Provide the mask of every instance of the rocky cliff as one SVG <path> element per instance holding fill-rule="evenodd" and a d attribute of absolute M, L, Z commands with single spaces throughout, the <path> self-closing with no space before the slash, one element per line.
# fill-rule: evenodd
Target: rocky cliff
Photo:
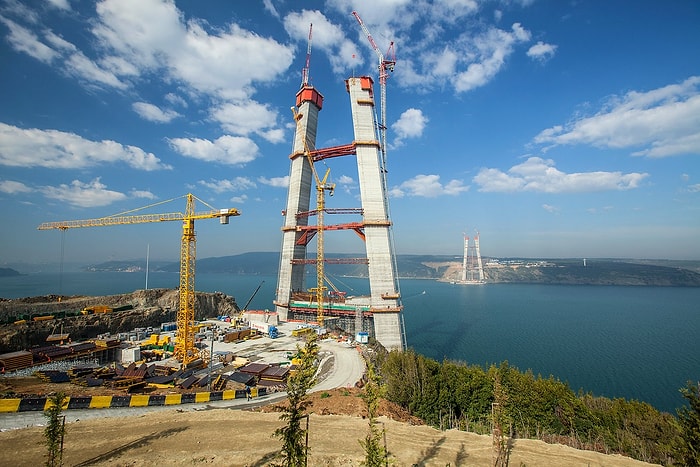
<path fill-rule="evenodd" d="M 77 296 L 68 297 L 50 296 L 34 297 L 0 301 L 0 321 L 8 323 L 0 326 L 0 353 L 22 350 L 34 346 L 46 345 L 46 338 L 52 334 L 69 334 L 73 341 L 95 337 L 99 334 L 126 332 L 138 327 L 151 327 L 158 328 L 162 322 L 175 321 L 179 303 L 179 294 L 177 289 L 152 289 L 135 291 L 134 293 L 97 297 Z M 235 299 L 222 293 L 196 293 L 195 319 L 199 320 L 211 316 L 235 314 L 239 309 Z M 97 305 L 103 305 L 113 308 L 130 308 L 123 311 L 115 311 L 108 313 L 72 316 L 84 308 Z M 32 321 L 31 316 L 53 314 L 56 318 L 43 321 Z M 17 320 L 24 321 L 14 325 Z"/>

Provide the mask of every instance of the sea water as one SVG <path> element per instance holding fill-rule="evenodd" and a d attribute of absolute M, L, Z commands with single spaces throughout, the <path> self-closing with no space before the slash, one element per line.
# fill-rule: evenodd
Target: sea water
<path fill-rule="evenodd" d="M 661 410 L 672 412 L 686 403 L 678 391 L 689 380 L 700 381 L 700 288 L 547 285 L 515 284 L 458 285 L 428 280 L 405 280 L 401 281 L 407 345 L 419 353 L 435 360 L 451 359 L 485 367 L 507 360 L 509 364 L 523 371 L 531 369 L 535 375 L 552 376 L 568 383 L 574 391 L 582 390 L 600 396 L 642 400 Z M 11 298 L 51 294 L 74 295 L 106 295 L 124 293 L 146 288 L 176 288 L 179 284 L 178 273 L 127 273 L 105 272 L 65 272 L 59 273 L 40 273 L 0 279 L 0 297 Z M 250 299 L 249 309 L 272 309 L 277 277 L 265 276 L 200 273 L 195 277 L 196 290 L 207 292 L 221 291 L 234 297 L 241 308 Z M 368 293 L 367 279 L 333 277 L 333 282 L 352 296 Z"/>

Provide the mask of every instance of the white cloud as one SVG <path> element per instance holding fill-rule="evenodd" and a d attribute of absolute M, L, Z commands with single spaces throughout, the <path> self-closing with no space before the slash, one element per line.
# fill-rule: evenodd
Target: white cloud
<path fill-rule="evenodd" d="M 700 184 L 694 184 L 688 186 L 688 191 L 691 192 L 695 193 L 700 192 Z"/>
<path fill-rule="evenodd" d="M 600 208 L 593 207 L 586 209 L 587 212 L 592 215 L 603 214 L 613 210 L 613 206 L 605 206 L 601 208 Z"/>
<path fill-rule="evenodd" d="M 241 190 L 254 189 L 256 186 L 254 182 L 246 177 L 237 177 L 233 179 L 214 180 L 214 179 L 209 181 L 201 180 L 197 183 L 200 185 L 208 188 L 217 193 L 243 191 Z"/>
<path fill-rule="evenodd" d="M 557 207 L 552 205 L 547 204 L 543 204 L 542 207 L 544 210 L 550 213 L 556 214 L 560 212 L 560 208 Z"/>
<path fill-rule="evenodd" d="M 178 138 L 168 139 L 174 150 L 185 156 L 208 162 L 213 162 L 231 165 L 242 165 L 253 160 L 258 156 L 259 148 L 250 138 L 244 137 L 225 135 L 213 141 L 197 138 Z"/>
<path fill-rule="evenodd" d="M 20 182 L 8 180 L 0 180 L 0 192 L 7 193 L 7 194 L 24 193 L 33 191 L 26 185 Z"/>
<path fill-rule="evenodd" d="M 3 22 L 6 24 L 10 31 L 7 39 L 16 51 L 22 52 L 44 63 L 51 63 L 59 54 L 50 47 L 40 41 L 38 37 L 31 31 L 10 20 L 2 18 Z"/>
<path fill-rule="evenodd" d="M 71 10 L 70 4 L 68 0 L 47 0 L 49 4 L 50 4 L 56 8 L 67 11 Z"/>
<path fill-rule="evenodd" d="M 152 193 L 153 192 L 142 190 L 136 190 L 134 189 L 129 192 L 130 196 L 135 198 L 154 199 L 158 198 Z"/>
<path fill-rule="evenodd" d="M 392 188 L 390 191 L 391 196 L 398 198 L 406 196 L 433 198 L 444 195 L 449 195 L 454 196 L 464 192 L 468 191 L 469 187 L 463 185 L 462 181 L 454 179 L 444 184 L 440 182 L 440 176 L 432 174 L 428 175 L 420 174 L 411 179 L 404 182 L 397 187 Z"/>
<path fill-rule="evenodd" d="M 229 201 L 236 204 L 244 204 L 245 202 L 248 198 L 248 196 L 244 194 L 237 196 L 235 196 L 230 198 Z"/>
<path fill-rule="evenodd" d="M 526 191 L 550 193 L 569 193 L 636 189 L 644 179 L 649 175 L 645 173 L 632 173 L 624 174 L 620 172 L 601 172 L 603 171 L 567 174 L 556 169 L 552 160 L 547 160 L 537 157 L 530 157 L 524 162 L 514 166 L 505 173 L 498 169 L 486 168 L 480 170 L 473 180 L 479 187 L 480 192 L 522 192 Z"/>
<path fill-rule="evenodd" d="M 470 63 L 464 71 L 458 72 L 454 78 L 454 84 L 456 92 L 465 92 L 484 85 L 496 75 L 504 67 L 506 58 L 513 53 L 515 45 L 520 42 L 528 42 L 531 34 L 518 23 L 514 23 L 509 32 L 496 28 L 491 28 L 483 35 L 473 39 L 476 45 L 477 60 Z"/>
<path fill-rule="evenodd" d="M 262 177 L 258 177 L 258 182 L 262 183 L 262 184 L 278 188 L 287 188 L 289 185 L 289 176 L 277 177 L 266 178 L 261 176 Z"/>
<path fill-rule="evenodd" d="M 48 186 L 40 188 L 46 197 L 74 206 L 84 208 L 99 207 L 108 205 L 116 201 L 120 201 L 126 199 L 126 195 L 115 191 L 107 190 L 105 185 L 101 183 L 99 177 L 90 182 L 86 183 L 75 180 L 68 185 L 62 184 L 56 187 Z"/>
<path fill-rule="evenodd" d="M 546 129 L 534 138 L 534 142 L 550 146 L 584 144 L 607 148 L 641 148 L 632 154 L 650 157 L 664 157 L 685 154 L 700 155 L 700 76 L 693 76 L 678 84 L 670 85 L 647 92 L 631 91 L 621 97 L 612 97 L 595 116 L 574 119 L 565 125 L 560 125 Z"/>
<path fill-rule="evenodd" d="M 355 184 L 355 180 L 351 177 L 346 175 L 341 175 L 338 180 L 338 184 L 343 185 L 353 185 Z"/>
<path fill-rule="evenodd" d="M 71 43 L 49 30 L 43 31 L 45 43 L 33 32 L 8 19 L 2 19 L 10 30 L 8 40 L 16 51 L 25 53 L 42 62 L 48 64 L 58 63 L 65 74 L 76 77 L 93 84 L 103 85 L 125 90 L 126 86 L 113 72 L 103 68 L 88 58 Z"/>
<path fill-rule="evenodd" d="M 169 103 L 174 106 L 179 106 L 184 108 L 188 108 L 188 104 L 186 100 L 180 96 L 174 93 L 169 93 L 165 95 L 165 100 Z"/>
<path fill-rule="evenodd" d="M 251 97 L 257 84 L 275 82 L 288 69 L 294 56 L 292 47 L 247 30 L 234 23 L 220 29 L 209 29 L 206 21 L 194 19 L 187 20 L 173 1 L 151 0 L 104 0 L 96 4 L 97 15 L 91 29 L 96 39 L 93 50 L 82 51 L 49 28 L 37 27 L 35 32 L 7 19 L 1 18 L 10 28 L 9 41 L 18 52 L 25 53 L 45 63 L 60 66 L 63 73 L 87 85 L 125 90 L 151 78 L 155 74 L 161 76 L 163 82 L 179 87 L 188 95 L 209 98 L 220 107 L 228 102 L 241 107 L 265 106 L 254 102 Z M 263 128 L 256 128 L 254 132 L 269 141 L 277 143 L 283 140 L 283 133 L 274 120 L 265 120 Z M 145 118 L 161 123 L 176 116 L 173 112 L 140 106 L 136 111 Z M 58 5 L 68 5 L 66 0 L 55 0 Z M 186 108 L 186 103 L 180 98 L 179 103 Z M 248 124 L 246 135 L 253 131 Z M 232 133 L 228 124 L 224 130 Z"/>
<path fill-rule="evenodd" d="M 152 104 L 144 102 L 137 102 L 132 104 L 132 107 L 135 112 L 144 119 L 150 121 L 158 123 L 167 123 L 180 116 L 180 114 L 172 110 L 168 109 L 164 110 Z"/>
<path fill-rule="evenodd" d="M 185 83 L 197 92 L 214 95 L 224 99 L 240 99 L 248 97 L 251 91 L 250 86 L 256 82 L 271 82 L 288 69 L 293 57 L 292 49 L 271 39 L 260 36 L 233 23 L 226 29 L 213 32 L 207 31 L 205 22 L 193 20 L 186 22 L 182 13 L 173 2 L 165 2 L 154 0 L 106 0 L 98 4 L 97 11 L 99 20 L 92 31 L 109 52 L 116 55 L 126 57 L 144 71 L 158 71 L 177 81 Z"/>
<path fill-rule="evenodd" d="M 276 9 L 272 0 L 263 0 L 263 4 L 265 9 L 266 10 L 272 14 L 275 18 L 279 18 L 280 16 Z"/>
<path fill-rule="evenodd" d="M 396 80 L 402 87 L 416 87 L 425 92 L 434 88 L 453 87 L 457 93 L 466 92 L 486 84 L 503 69 L 509 56 L 514 52 L 518 44 L 529 42 L 532 34 L 519 23 L 513 23 L 510 30 L 484 26 L 482 21 L 472 19 L 479 11 L 481 2 L 474 0 L 443 0 L 439 1 L 409 0 L 374 0 L 370 8 L 361 0 L 327 0 L 326 5 L 348 15 L 353 10 L 358 11 L 382 53 L 386 53 L 390 42 L 395 40 L 399 61 L 397 66 L 402 71 L 396 74 Z M 356 24 L 357 35 L 355 39 L 370 57 L 369 64 L 375 66 L 376 60 L 366 36 Z M 498 9 L 494 14 L 496 24 L 502 17 L 502 12 Z M 375 77 L 376 69 L 370 69 Z"/>
<path fill-rule="evenodd" d="M 547 44 L 541 41 L 536 42 L 538 43 L 529 48 L 526 54 L 529 57 L 542 62 L 546 61 L 553 57 L 556 51 L 557 46 L 552 44 Z"/>
<path fill-rule="evenodd" d="M 100 164 L 123 162 L 135 169 L 149 171 L 163 169 L 170 169 L 173 167 L 163 163 L 154 155 L 134 146 L 123 145 L 111 140 L 91 141 L 83 138 L 73 133 L 62 132 L 57 130 L 23 129 L 0 122 L 0 165 L 16 167 L 39 167 L 59 169 L 68 169 L 83 168 Z"/>
<path fill-rule="evenodd" d="M 249 100 L 234 102 L 230 102 L 223 104 L 212 110 L 212 118 L 219 123 L 225 131 L 236 135 L 247 136 L 253 133 L 257 134 L 271 142 L 276 143 L 283 141 L 284 131 L 280 129 L 276 128 L 278 115 L 276 111 L 272 110 L 268 105 Z"/>
<path fill-rule="evenodd" d="M 424 116 L 420 109 L 410 108 L 401 114 L 398 121 L 393 124 L 392 128 L 397 135 L 395 146 L 400 146 L 405 138 L 413 138 L 420 137 L 422 134 L 428 121 L 428 118 Z"/>

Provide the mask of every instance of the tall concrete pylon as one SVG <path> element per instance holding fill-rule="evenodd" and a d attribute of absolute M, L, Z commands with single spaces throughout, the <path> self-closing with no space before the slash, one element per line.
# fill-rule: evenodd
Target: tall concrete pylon
<path fill-rule="evenodd" d="M 287 321 L 292 292 L 305 290 L 304 260 L 306 256 L 306 244 L 298 241 L 301 231 L 299 227 L 308 225 L 308 216 L 297 216 L 298 213 L 308 212 L 313 179 L 313 170 L 304 154 L 306 148 L 315 148 L 318 115 L 322 107 L 323 97 L 312 85 L 304 85 L 296 95 L 297 116 L 300 120 L 297 124 L 292 149 L 287 204 L 284 214 L 284 224 L 282 228 L 282 242 L 275 304 L 280 320 Z"/>
<path fill-rule="evenodd" d="M 364 240 L 366 257 L 356 261 L 368 264 L 370 296 L 330 299 L 324 314 L 327 319 L 335 317 L 338 323 L 348 331 L 368 331 L 388 350 L 403 350 L 405 346 L 403 327 L 401 298 L 392 239 L 385 166 L 377 133 L 373 80 L 369 77 L 354 77 L 346 80 L 346 88 L 349 93 L 354 131 L 354 142 L 350 145 L 314 151 L 319 158 L 356 154 L 362 208 L 356 211 L 362 215 L 362 222 L 336 226 L 336 231 L 343 228 L 355 230 Z M 319 114 L 322 107 L 323 97 L 312 86 L 306 85 L 297 93 L 298 122 L 292 151 L 287 206 L 285 216 L 275 306 L 281 320 L 286 320 L 310 315 L 316 305 L 304 301 L 304 265 L 310 263 L 306 258 L 305 234 L 309 231 L 308 216 L 299 214 L 308 213 L 314 179 L 308 159 L 304 157 L 304 148 L 314 148 Z"/>

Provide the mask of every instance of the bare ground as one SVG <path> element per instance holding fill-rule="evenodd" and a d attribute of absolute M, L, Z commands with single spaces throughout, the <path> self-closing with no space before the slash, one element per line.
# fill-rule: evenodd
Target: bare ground
<path fill-rule="evenodd" d="M 281 424 L 275 406 L 256 411 L 226 409 L 164 410 L 137 416 L 83 420 L 68 423 L 64 446 L 64 466 L 174 466 L 183 465 L 262 466 L 273 463 L 282 443 L 271 435 Z M 391 403 L 383 403 L 380 420 L 386 431 L 386 442 L 393 466 L 492 466 L 492 444 L 490 436 L 450 430 L 440 431 L 424 425 Z M 359 466 L 365 455 L 359 442 L 367 433 L 368 425 L 364 404 L 356 389 L 338 389 L 313 394 L 309 428 L 309 466 Z M 509 466 L 642 466 L 647 464 L 617 455 L 608 455 L 532 440 L 516 440 L 510 444 Z M 0 433 L 0 465 L 35 466 L 44 464 L 46 449 L 43 443 L 43 427 L 33 427 Z"/>

